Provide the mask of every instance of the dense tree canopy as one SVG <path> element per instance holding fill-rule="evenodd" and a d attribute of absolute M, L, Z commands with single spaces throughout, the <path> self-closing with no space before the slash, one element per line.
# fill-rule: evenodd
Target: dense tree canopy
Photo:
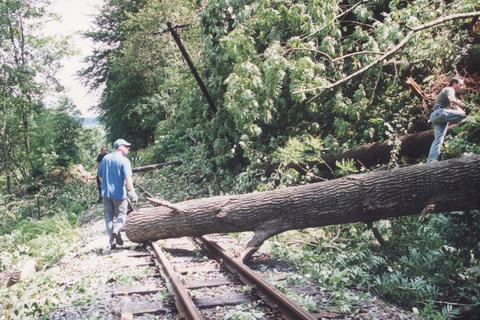
<path fill-rule="evenodd" d="M 348 148 L 367 142 L 391 139 L 403 134 L 427 128 L 422 103 L 414 97 L 404 82 L 410 76 L 426 89 L 444 82 L 446 75 L 463 74 L 470 71 L 467 56 L 478 55 L 477 17 L 452 19 L 430 26 L 424 24 L 453 15 L 478 10 L 476 1 L 368 1 L 206 1 L 196 6 L 187 1 L 178 1 L 174 5 L 156 1 L 109 1 L 97 21 L 97 30 L 89 33 L 103 50 L 90 57 L 91 67 L 83 73 L 96 85 L 104 83 L 106 87 L 100 108 L 112 138 L 125 135 L 141 147 L 155 142 L 163 157 L 200 143 L 212 164 L 230 168 L 268 161 L 277 161 L 283 147 L 299 142 L 310 146 L 316 154 L 339 148 Z M 213 119 L 208 118 L 208 107 L 168 33 L 161 33 L 167 22 L 187 26 L 180 34 L 218 107 Z M 371 65 L 368 69 L 352 79 L 343 78 Z M 473 101 L 477 97 L 468 93 L 467 100 Z M 405 39 L 404 45 L 397 47 Z"/>
<path fill-rule="evenodd" d="M 65 98 L 58 101 L 57 105 L 47 106 L 45 102 L 48 95 L 63 90 L 56 78 L 56 73 L 61 65 L 61 57 L 71 53 L 66 39 L 59 39 L 43 35 L 41 31 L 45 21 L 53 17 L 45 10 L 50 1 L 8 0 L 0 3 L 0 135 L 2 143 L 1 150 L 0 169 L 1 175 L 0 186 L 10 193 L 20 185 L 44 178 L 53 167 L 60 165 L 67 166 L 80 160 L 79 142 L 84 135 L 78 113 L 72 102 Z"/>
<path fill-rule="evenodd" d="M 154 142 L 154 132 L 159 122 L 165 119 L 167 113 L 174 107 L 170 92 L 175 91 L 175 78 L 182 76 L 178 69 L 182 62 L 178 55 L 174 44 L 167 35 L 155 34 L 163 29 L 167 20 L 189 23 L 194 13 L 194 6 L 188 1 L 163 2 L 155 1 L 136 1 L 114 0 L 105 2 L 104 10 L 96 19 L 96 29 L 86 34 L 98 44 L 98 50 L 88 58 L 90 67 L 82 71 L 90 85 L 96 87 L 106 85 L 99 108 L 112 139 L 122 136 L 133 141 L 136 148 L 148 145 Z"/>

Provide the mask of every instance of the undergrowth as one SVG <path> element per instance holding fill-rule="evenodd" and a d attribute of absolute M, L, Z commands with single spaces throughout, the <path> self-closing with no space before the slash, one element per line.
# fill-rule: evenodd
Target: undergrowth
<path fill-rule="evenodd" d="M 364 293 L 369 292 L 418 313 L 425 319 L 449 319 L 456 315 L 469 320 L 480 305 L 480 241 L 480 212 L 472 212 L 450 215 L 444 214 L 432 215 L 423 222 L 419 222 L 417 217 L 405 217 L 390 221 L 379 222 L 376 226 L 386 240 L 386 246 L 379 246 L 371 231 L 363 224 L 329 227 L 304 231 L 288 232 L 278 236 L 272 242 L 272 255 L 293 264 L 301 274 L 333 294 L 330 303 L 336 305 L 340 311 L 347 313 L 355 312 L 358 307 L 358 301 L 365 298 Z M 291 238 L 302 238 L 303 242 L 293 242 Z"/>
<path fill-rule="evenodd" d="M 93 184 L 89 184 L 79 181 L 73 181 L 65 185 L 46 186 L 36 193 L 21 197 L 2 196 L 0 204 L 0 272 L 17 269 L 27 260 L 33 259 L 36 263 L 37 270 L 46 269 L 59 262 L 68 250 L 70 246 L 78 237 L 79 233 L 77 227 L 79 222 L 86 210 L 96 198 Z M 0 288 L 0 319 L 33 319 L 49 312 L 62 298 L 58 290 L 58 285 L 50 280 L 48 276 L 39 275 L 28 281 L 23 281 L 11 287 Z"/>

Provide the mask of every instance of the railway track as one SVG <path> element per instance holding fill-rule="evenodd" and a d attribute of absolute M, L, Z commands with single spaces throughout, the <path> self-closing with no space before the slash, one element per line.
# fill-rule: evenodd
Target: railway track
<path fill-rule="evenodd" d="M 226 315 L 235 311 L 236 306 L 243 305 L 248 309 L 262 314 L 261 319 L 312 320 L 317 318 L 292 301 L 286 298 L 283 294 L 214 241 L 206 237 L 197 237 L 164 240 L 149 243 L 141 247 L 136 247 L 135 251 L 128 251 L 127 256 L 131 261 L 131 265 L 148 266 L 156 269 L 146 283 L 128 287 L 120 287 L 113 290 L 113 295 L 120 297 L 120 310 L 116 310 L 124 320 L 133 319 L 225 319 Z M 153 195 L 143 188 L 136 186 L 151 199 Z M 164 301 L 158 301 L 158 295 L 162 296 Z M 167 291 L 170 298 L 164 299 Z"/>

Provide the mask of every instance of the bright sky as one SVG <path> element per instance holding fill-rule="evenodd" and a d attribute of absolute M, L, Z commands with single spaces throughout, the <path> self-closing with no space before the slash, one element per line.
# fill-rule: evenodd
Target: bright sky
<path fill-rule="evenodd" d="M 50 22 L 45 27 L 45 32 L 52 35 L 71 36 L 73 46 L 80 54 L 67 58 L 62 61 L 64 66 L 62 70 L 58 73 L 58 77 L 61 83 L 65 88 L 66 94 L 80 110 L 84 117 L 96 116 L 95 112 L 89 109 L 98 103 L 101 92 L 92 92 L 82 85 L 76 74 L 84 66 L 82 62 L 83 58 L 90 54 L 93 48 L 92 43 L 80 35 L 85 31 L 92 27 L 94 18 L 103 3 L 103 0 L 52 0 L 51 11 L 57 13 L 61 18 L 61 22 Z"/>

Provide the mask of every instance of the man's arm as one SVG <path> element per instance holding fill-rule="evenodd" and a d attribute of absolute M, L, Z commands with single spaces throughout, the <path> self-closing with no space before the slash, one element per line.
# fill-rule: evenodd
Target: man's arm
<path fill-rule="evenodd" d="M 125 177 L 125 186 L 127 190 L 127 194 L 131 201 L 135 203 L 136 202 L 138 201 L 138 196 L 136 193 L 134 188 L 132 175 Z"/>
<path fill-rule="evenodd" d="M 452 93 L 451 91 L 448 95 L 448 98 L 450 101 L 452 108 L 461 111 L 465 112 L 464 111 L 461 107 L 463 107 L 465 106 L 463 102 L 456 98 L 455 93 L 452 88 Z"/>
<path fill-rule="evenodd" d="M 128 192 L 135 192 L 133 184 L 133 181 L 132 176 L 127 176 L 129 177 L 126 177 L 125 181 L 125 185 Z"/>
<path fill-rule="evenodd" d="M 96 166 L 97 178 L 99 178 L 100 182 L 102 181 L 102 170 L 101 163 L 98 163 L 97 161 L 98 166 Z"/>
<path fill-rule="evenodd" d="M 127 188 L 127 192 L 130 193 L 135 193 L 135 188 L 133 186 L 133 180 L 132 176 L 129 176 L 125 178 L 125 188 Z"/>

